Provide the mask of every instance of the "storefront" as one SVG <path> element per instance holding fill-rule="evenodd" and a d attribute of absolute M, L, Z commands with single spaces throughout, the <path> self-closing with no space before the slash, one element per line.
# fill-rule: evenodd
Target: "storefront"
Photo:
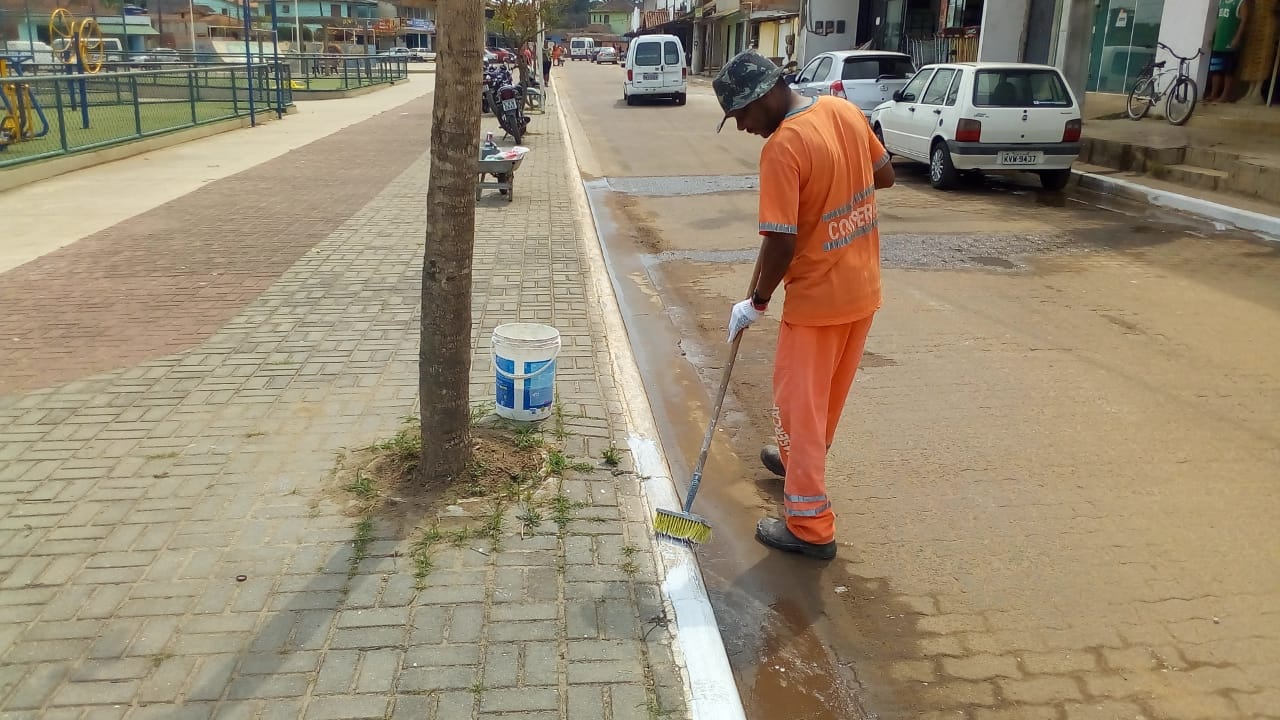
<path fill-rule="evenodd" d="M 405 46 L 412 48 L 419 48 L 431 52 L 435 52 L 436 25 L 432 19 L 409 18 L 403 20 L 403 25 L 400 29 L 400 34 L 404 37 Z"/>
<path fill-rule="evenodd" d="M 795 45 L 798 15 L 793 13 L 768 11 L 760 11 L 752 14 L 752 26 L 751 43 L 759 52 L 780 65 L 784 65 L 790 60 L 795 60 Z"/>
<path fill-rule="evenodd" d="M 1094 19 L 1087 90 L 1091 92 L 1122 93 L 1127 91 L 1144 66 L 1154 58 L 1156 45 L 1160 39 L 1165 0 L 1100 0 L 1097 5 Z M 1194 53 L 1194 46 L 1180 48 L 1174 45 L 1180 54 L 1189 55 Z M 1203 23 L 1195 23 L 1198 29 L 1203 29 Z"/>
<path fill-rule="evenodd" d="M 1178 60 L 1168 51 L 1157 48 L 1162 42 L 1179 55 L 1192 56 L 1202 48 L 1206 53 L 1192 63 L 1191 72 L 1203 93 L 1207 91 L 1208 56 L 1217 22 L 1217 0 L 1097 0 L 1090 52 L 1087 89 L 1091 92 L 1125 94 L 1149 62 L 1164 60 L 1169 68 L 1176 68 Z M 1267 101 L 1276 76 L 1280 37 L 1277 26 L 1277 0 L 1251 0 L 1244 42 L 1240 50 L 1236 72 L 1242 103 L 1261 104 Z"/>

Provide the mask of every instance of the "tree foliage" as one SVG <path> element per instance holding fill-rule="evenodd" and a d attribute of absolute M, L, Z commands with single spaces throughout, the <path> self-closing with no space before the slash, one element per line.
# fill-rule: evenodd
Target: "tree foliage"
<path fill-rule="evenodd" d="M 567 26 L 574 27 L 583 27 L 587 25 L 589 20 L 589 13 L 593 4 L 592 0 L 569 0 L 564 15 L 564 22 Z"/>
<path fill-rule="evenodd" d="M 493 12 L 492 26 L 498 34 L 509 39 L 517 49 L 536 40 L 540 30 L 556 27 L 561 21 L 572 0 L 494 0 L 491 4 Z"/>

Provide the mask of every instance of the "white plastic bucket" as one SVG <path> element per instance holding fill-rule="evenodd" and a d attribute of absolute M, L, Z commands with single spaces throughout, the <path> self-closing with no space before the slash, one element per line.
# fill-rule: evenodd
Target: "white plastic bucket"
<path fill-rule="evenodd" d="M 543 420 L 550 416 L 555 396 L 556 359 L 561 348 L 561 338 L 557 329 L 547 325 L 531 323 L 512 323 L 498 326 L 492 335 L 492 363 L 495 373 L 496 397 L 496 413 L 503 418 L 529 422 Z"/>

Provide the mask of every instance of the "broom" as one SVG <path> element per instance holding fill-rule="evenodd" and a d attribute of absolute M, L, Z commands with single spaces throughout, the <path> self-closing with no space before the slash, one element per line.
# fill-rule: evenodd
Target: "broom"
<path fill-rule="evenodd" d="M 723 372 L 716 399 L 683 507 L 681 511 L 662 509 L 657 510 L 654 522 L 655 531 L 658 535 L 694 544 L 706 543 L 711 539 L 712 528 L 709 522 L 700 516 L 692 513 L 691 508 L 700 485 L 705 464 L 713 439 L 740 344 L 746 329 L 738 333 L 732 342 L 727 363 Z M 761 258 L 758 252 L 749 287 L 748 294 L 754 290 L 761 271 Z"/>

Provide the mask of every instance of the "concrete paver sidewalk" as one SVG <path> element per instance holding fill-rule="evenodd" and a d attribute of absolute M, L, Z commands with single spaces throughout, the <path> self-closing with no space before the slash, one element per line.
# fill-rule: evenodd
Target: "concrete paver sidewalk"
<path fill-rule="evenodd" d="M 13 718 L 639 718 L 685 716 L 684 683 L 673 653 L 652 556 L 646 510 L 635 477 L 598 472 L 562 479 L 561 488 L 580 508 L 566 529 L 508 537 L 496 552 L 466 546 L 438 551 L 425 588 L 416 589 L 403 532 L 378 523 L 365 557 L 353 563 L 353 521 L 325 496 L 335 452 L 389 436 L 415 408 L 420 267 L 425 213 L 429 100 L 418 100 L 345 130 L 340 145 L 324 139 L 225 179 L 0 276 L 6 323 L 0 377 L 0 711 Z M 626 435 L 603 342 L 603 324 L 581 255 L 565 170 L 564 141 L 554 115 L 536 117 L 514 203 L 485 200 L 478 214 L 472 397 L 491 396 L 487 338 L 496 325 L 517 319 L 558 326 L 564 339 L 558 387 L 572 456 L 594 456 Z M 361 187 L 348 187 L 328 164 L 346 156 L 370 164 Z M 129 325 L 111 332 L 98 325 L 118 320 Z"/>

